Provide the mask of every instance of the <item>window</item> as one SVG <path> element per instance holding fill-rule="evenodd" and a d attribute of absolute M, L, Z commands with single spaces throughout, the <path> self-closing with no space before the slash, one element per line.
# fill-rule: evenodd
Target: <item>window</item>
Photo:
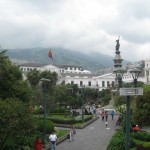
<path fill-rule="evenodd" d="M 84 85 L 83 84 L 82 80 L 81 82 L 80 80 L 80 86 Z"/>
<path fill-rule="evenodd" d="M 114 87 L 114 81 L 112 81 L 112 87 Z"/>
<path fill-rule="evenodd" d="M 71 84 L 74 84 L 74 81 L 71 81 Z"/>
<path fill-rule="evenodd" d="M 107 87 L 111 86 L 109 85 L 109 81 L 107 81 Z"/>
<path fill-rule="evenodd" d="M 149 71 L 146 71 L 146 76 L 149 76 Z"/>
<path fill-rule="evenodd" d="M 91 81 L 89 81 L 88 84 L 88 86 L 91 86 Z"/>
<path fill-rule="evenodd" d="M 105 81 L 102 81 L 102 87 L 105 87 Z"/>

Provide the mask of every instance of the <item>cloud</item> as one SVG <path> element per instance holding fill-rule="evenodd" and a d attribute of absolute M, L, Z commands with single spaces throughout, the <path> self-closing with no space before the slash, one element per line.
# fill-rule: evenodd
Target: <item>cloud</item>
<path fill-rule="evenodd" d="M 123 58 L 129 60 L 148 59 L 149 50 L 150 28 L 150 10 L 148 6 L 150 5 L 150 1 L 146 0 L 141 1 L 141 0 L 93 0 L 94 1 L 88 0 L 43 0 L 45 1 L 37 0 L 12 0 L 0 0 L 0 43 L 2 47 L 11 48 L 45 47 L 60 47 L 72 50 L 81 51 L 87 53 L 94 51 L 106 54 L 113 56 L 115 55 L 115 41 L 120 34 L 120 42 L 121 46 L 120 48 L 121 54 Z"/>

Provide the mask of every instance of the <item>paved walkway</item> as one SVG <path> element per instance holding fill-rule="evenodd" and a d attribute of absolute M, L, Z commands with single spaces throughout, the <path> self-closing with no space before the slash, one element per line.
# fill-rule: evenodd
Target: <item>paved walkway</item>
<path fill-rule="evenodd" d="M 76 135 L 74 137 L 74 141 L 70 142 L 69 141 L 68 139 L 61 143 L 57 146 L 57 150 L 106 150 L 106 148 L 112 136 L 115 132 L 116 126 L 115 128 L 116 121 L 118 117 L 118 115 L 115 115 L 115 117 L 113 121 L 111 120 L 111 116 L 108 117 L 108 128 L 110 129 L 106 129 L 105 124 L 106 123 L 101 121 L 101 117 L 97 120 L 85 128 L 83 129 L 76 129 Z"/>

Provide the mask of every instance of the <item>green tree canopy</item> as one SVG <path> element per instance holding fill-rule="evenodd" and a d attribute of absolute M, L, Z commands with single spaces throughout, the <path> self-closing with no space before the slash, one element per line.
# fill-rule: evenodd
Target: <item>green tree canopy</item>
<path fill-rule="evenodd" d="M 150 91 L 150 86 L 148 85 L 144 85 L 144 91 L 143 96 L 138 96 L 134 97 L 133 102 L 133 107 L 132 105 L 133 111 L 133 117 L 135 121 L 137 121 L 138 124 L 143 125 L 150 125 L 150 93 L 149 95 Z"/>
<path fill-rule="evenodd" d="M 5 52 L 7 51 L 2 51 L 0 54 L 0 59 L 1 57 L 0 64 L 0 98 L 4 99 L 9 98 L 16 98 L 21 100 L 25 102 L 26 101 L 30 101 L 30 89 L 27 83 L 25 83 L 27 82 L 22 80 L 22 74 L 18 67 L 12 64 L 9 60 L 7 56 L 5 56 Z"/>
<path fill-rule="evenodd" d="M 16 150 L 21 143 L 19 143 L 26 135 L 30 135 L 30 134 L 33 130 L 34 126 L 33 125 L 33 119 L 29 110 L 29 106 L 16 99 L 8 99 L 4 101 L 0 99 L 0 145 L 1 149 L 9 149 Z"/>

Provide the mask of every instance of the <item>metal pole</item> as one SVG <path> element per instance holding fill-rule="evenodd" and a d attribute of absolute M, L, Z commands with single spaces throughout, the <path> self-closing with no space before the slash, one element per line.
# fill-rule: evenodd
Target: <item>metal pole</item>
<path fill-rule="evenodd" d="M 44 122 L 43 135 L 43 141 L 45 145 L 46 142 L 46 90 L 44 90 Z"/>
<path fill-rule="evenodd" d="M 82 90 L 82 121 L 84 118 L 83 108 L 84 106 L 84 99 L 83 92 L 83 88 Z"/>
<path fill-rule="evenodd" d="M 130 148 L 130 96 L 127 96 L 126 103 L 126 150 L 129 150 Z"/>

